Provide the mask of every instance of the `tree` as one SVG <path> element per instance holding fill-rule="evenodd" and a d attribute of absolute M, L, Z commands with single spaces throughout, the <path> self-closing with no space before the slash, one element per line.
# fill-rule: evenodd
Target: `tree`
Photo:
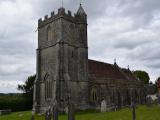
<path fill-rule="evenodd" d="M 160 87 L 160 77 L 158 77 L 156 81 L 156 86 L 159 87 Z"/>
<path fill-rule="evenodd" d="M 159 78 L 158 76 L 157 81 L 160 80 L 160 76 Z"/>
<path fill-rule="evenodd" d="M 149 74 L 145 71 L 138 70 L 133 72 L 136 77 L 140 79 L 140 80 L 144 82 L 144 84 L 149 84 L 149 80 L 150 80 Z"/>
<path fill-rule="evenodd" d="M 23 109 L 24 105 L 26 110 L 27 110 L 32 108 L 33 102 L 33 88 L 34 82 L 36 78 L 36 75 L 33 75 L 29 76 L 26 80 L 24 84 L 18 85 L 18 88 L 17 89 L 23 92 L 22 97 L 23 99 L 21 100 L 23 100 L 20 104 L 20 105 Z"/>
<path fill-rule="evenodd" d="M 24 94 L 25 95 L 28 97 L 30 97 L 32 100 L 33 94 L 33 87 L 36 76 L 37 75 L 32 75 L 28 77 L 24 84 L 18 85 L 18 90 L 22 91 Z"/>

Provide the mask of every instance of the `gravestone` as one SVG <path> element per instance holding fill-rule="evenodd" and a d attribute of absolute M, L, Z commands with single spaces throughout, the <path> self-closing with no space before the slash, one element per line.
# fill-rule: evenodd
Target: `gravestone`
<path fill-rule="evenodd" d="M 53 120 L 58 120 L 58 105 L 56 101 L 53 108 L 53 112 L 52 110 L 53 114 Z"/>
<path fill-rule="evenodd" d="M 51 111 L 52 110 L 48 109 L 45 114 L 45 120 L 51 120 Z"/>
<path fill-rule="evenodd" d="M 136 120 L 136 106 L 135 102 L 132 102 L 131 106 L 132 110 L 132 119 L 135 120 Z"/>
<path fill-rule="evenodd" d="M 149 108 L 152 104 L 152 99 L 149 95 L 146 99 L 146 104 Z"/>
<path fill-rule="evenodd" d="M 35 114 L 33 110 L 32 113 L 31 120 L 35 120 L 34 115 Z"/>
<path fill-rule="evenodd" d="M 160 96 L 158 96 L 158 104 L 160 107 Z"/>
<path fill-rule="evenodd" d="M 118 107 L 114 102 L 113 106 L 113 110 L 116 111 L 117 111 Z"/>
<path fill-rule="evenodd" d="M 66 108 L 65 106 L 65 113 L 68 114 L 68 110 L 69 111 L 67 106 Z"/>
<path fill-rule="evenodd" d="M 0 110 L 0 115 L 3 115 L 10 114 L 12 110 L 10 109 L 6 110 Z"/>
<path fill-rule="evenodd" d="M 71 102 L 69 103 L 68 116 L 68 120 L 75 120 L 75 107 L 73 103 Z"/>
<path fill-rule="evenodd" d="M 106 112 L 107 108 L 107 105 L 105 100 L 102 100 L 101 105 L 101 112 Z"/>
<path fill-rule="evenodd" d="M 51 106 L 48 111 L 48 120 L 51 120 L 52 115 L 51 114 Z"/>
<path fill-rule="evenodd" d="M 48 120 L 48 111 L 46 111 L 45 114 L 45 120 Z"/>

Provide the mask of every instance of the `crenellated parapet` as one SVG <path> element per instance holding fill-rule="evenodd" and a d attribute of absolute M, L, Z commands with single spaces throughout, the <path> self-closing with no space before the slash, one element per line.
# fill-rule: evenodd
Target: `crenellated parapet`
<path fill-rule="evenodd" d="M 64 8 L 60 8 L 59 7 L 58 12 L 56 15 L 54 11 L 50 13 L 52 14 L 48 15 L 45 15 L 43 19 L 41 17 L 38 21 L 38 27 L 40 28 L 46 25 L 47 24 L 48 24 L 60 18 L 63 18 L 69 21 L 76 23 L 78 22 L 79 24 L 79 21 L 82 21 L 81 17 L 78 16 L 81 16 L 76 13 L 73 17 L 72 14 L 72 13 L 69 9 L 67 13 Z"/>

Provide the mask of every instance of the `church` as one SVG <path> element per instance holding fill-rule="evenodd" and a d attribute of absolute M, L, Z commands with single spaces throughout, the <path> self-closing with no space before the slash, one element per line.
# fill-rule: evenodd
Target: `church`
<path fill-rule="evenodd" d="M 87 26 L 87 15 L 81 4 L 76 12 L 73 16 L 70 10 L 66 12 L 63 7 L 58 9 L 58 13 L 51 12 L 50 16 L 46 15 L 43 20 L 41 19 L 38 20 L 38 39 L 37 58 L 36 79 L 34 85 L 33 110 L 38 113 L 43 113 L 50 108 L 54 106 L 56 102 L 60 111 L 64 111 L 64 109 L 68 106 L 68 102 L 71 101 L 75 105 L 76 109 L 84 110 L 85 109 L 97 109 L 100 105 L 102 100 L 105 100 L 107 105 L 107 109 L 110 109 L 116 106 L 120 108 L 131 105 L 132 100 L 133 101 L 139 104 L 143 104 L 145 101 L 145 97 L 144 84 L 138 79 L 133 75 L 132 71 L 128 68 L 127 69 L 119 67 L 116 63 L 112 64 L 107 63 L 88 59 L 88 49 Z"/>

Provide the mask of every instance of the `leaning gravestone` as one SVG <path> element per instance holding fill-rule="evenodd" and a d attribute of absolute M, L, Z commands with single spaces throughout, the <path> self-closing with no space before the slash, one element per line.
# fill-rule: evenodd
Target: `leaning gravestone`
<path fill-rule="evenodd" d="M 107 105 L 105 100 L 102 100 L 101 105 L 101 109 L 100 107 L 101 112 L 106 112 L 107 108 Z"/>

